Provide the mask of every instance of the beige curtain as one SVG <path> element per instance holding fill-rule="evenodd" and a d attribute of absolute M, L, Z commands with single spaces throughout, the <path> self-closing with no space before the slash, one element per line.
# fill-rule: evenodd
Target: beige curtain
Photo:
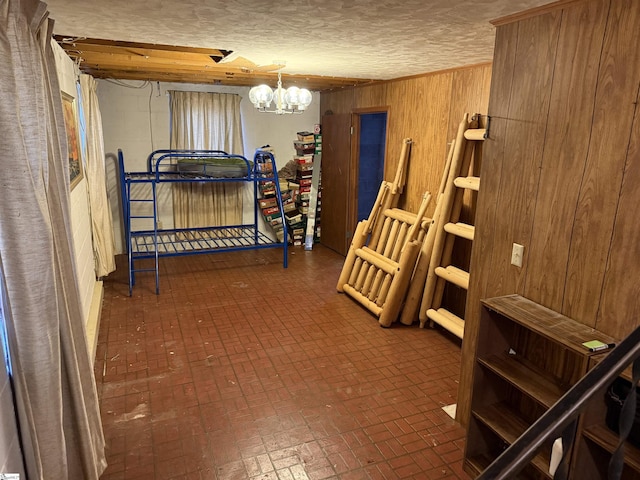
<path fill-rule="evenodd" d="M 240 110 L 240 95 L 204 92 L 170 91 L 171 105 L 171 149 L 223 150 L 228 153 L 243 154 L 242 128 Z M 173 191 L 174 224 L 176 228 L 184 228 L 229 225 L 238 225 L 242 223 L 242 184 L 225 182 L 217 183 L 202 183 L 195 182 L 175 185 Z"/>
<path fill-rule="evenodd" d="M 81 74 L 80 79 L 80 84 L 86 128 L 86 139 L 87 149 L 85 161 L 85 173 L 87 180 L 91 217 L 94 258 L 97 277 L 103 277 L 116 270 L 115 259 L 115 240 L 110 205 L 107 198 L 103 133 L 102 128 L 102 121 L 97 94 L 97 83 L 91 75 Z"/>
<path fill-rule="evenodd" d="M 92 368 L 87 348 L 73 256 L 69 201 L 69 175 L 61 98 L 50 41 L 53 22 L 49 20 L 45 4 L 36 0 L 0 0 L 0 129 L 2 136 L 0 148 L 0 260 L 6 284 L 5 316 L 22 445 L 28 479 L 37 479 L 98 479 L 105 468 L 104 441 Z"/>

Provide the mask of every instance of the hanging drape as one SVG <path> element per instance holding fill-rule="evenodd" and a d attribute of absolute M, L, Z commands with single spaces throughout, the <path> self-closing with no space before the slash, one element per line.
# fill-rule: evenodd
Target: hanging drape
<path fill-rule="evenodd" d="M 107 196 L 106 183 L 104 146 L 101 115 L 97 95 L 97 83 L 91 75 L 81 74 L 80 80 L 86 127 L 86 142 L 87 148 L 85 162 L 85 172 L 87 180 L 92 229 L 93 248 L 96 273 L 97 277 L 104 277 L 115 270 L 115 241 L 111 211 Z"/>
<path fill-rule="evenodd" d="M 171 149 L 193 149 L 222 150 L 228 153 L 243 154 L 242 128 L 240 110 L 240 96 L 233 94 L 202 92 L 170 91 L 171 103 Z M 174 224 L 176 228 L 184 228 L 226 225 L 238 225 L 242 223 L 242 183 L 202 183 L 194 182 L 174 185 L 173 192 Z"/>
<path fill-rule="evenodd" d="M 49 20 L 45 4 L 36 0 L 0 0 L 0 132 L 0 257 L 6 285 L 6 321 L 20 431 L 28 478 L 33 479 L 97 479 L 105 468 L 104 443 L 95 384 L 86 342 L 73 254 L 69 202 L 69 177 L 62 105 L 53 52 L 50 45 L 53 22 Z"/>

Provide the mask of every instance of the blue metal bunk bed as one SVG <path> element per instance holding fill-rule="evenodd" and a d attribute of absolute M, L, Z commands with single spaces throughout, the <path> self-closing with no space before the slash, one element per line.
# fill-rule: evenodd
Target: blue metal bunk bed
<path fill-rule="evenodd" d="M 160 185 L 190 182 L 241 182 L 253 184 L 253 194 L 256 201 L 265 187 L 275 194 L 280 212 L 284 212 L 274 156 L 270 152 L 257 150 L 252 161 L 240 155 L 228 154 L 222 151 L 202 150 L 158 150 L 151 153 L 147 160 L 147 172 L 125 172 L 123 152 L 118 149 L 118 158 L 129 275 L 129 295 L 131 296 L 137 272 L 154 272 L 156 293 L 159 294 L 159 257 L 166 257 L 239 250 L 248 250 L 279 247 L 283 248 L 283 267 L 287 268 L 287 237 L 274 241 L 258 229 L 258 202 L 254 201 L 253 223 L 247 224 L 194 228 L 166 229 L 159 228 L 158 215 L 158 190 Z M 136 260 L 153 260 L 153 267 L 136 267 Z M 134 229 L 138 225 L 146 222 L 146 228 Z"/>

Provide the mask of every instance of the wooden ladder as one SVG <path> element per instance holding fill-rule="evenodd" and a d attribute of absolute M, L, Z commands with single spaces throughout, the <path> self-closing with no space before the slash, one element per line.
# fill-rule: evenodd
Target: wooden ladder
<path fill-rule="evenodd" d="M 442 200 L 443 204 L 437 224 L 431 226 L 436 229 L 423 296 L 419 312 L 420 326 L 423 327 L 428 320 L 438 324 L 461 339 L 464 333 L 464 319 L 442 307 L 442 302 L 446 282 L 450 283 L 466 291 L 469 285 L 469 273 L 451 264 L 455 242 L 458 238 L 473 242 L 475 225 L 459 222 L 465 191 L 479 192 L 480 178 L 473 175 L 473 165 L 478 165 L 483 141 L 488 131 L 484 128 L 470 128 L 464 131 L 464 150 L 458 172 L 450 172 L 450 180 L 446 186 Z"/>

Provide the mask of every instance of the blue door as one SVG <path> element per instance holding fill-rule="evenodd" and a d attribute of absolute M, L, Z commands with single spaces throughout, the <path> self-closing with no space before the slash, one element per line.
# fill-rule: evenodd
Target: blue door
<path fill-rule="evenodd" d="M 384 177 L 384 165 L 387 113 L 360 114 L 359 156 L 358 173 L 358 186 L 357 209 L 358 221 L 368 218 L 378 193 L 382 181 Z"/>

